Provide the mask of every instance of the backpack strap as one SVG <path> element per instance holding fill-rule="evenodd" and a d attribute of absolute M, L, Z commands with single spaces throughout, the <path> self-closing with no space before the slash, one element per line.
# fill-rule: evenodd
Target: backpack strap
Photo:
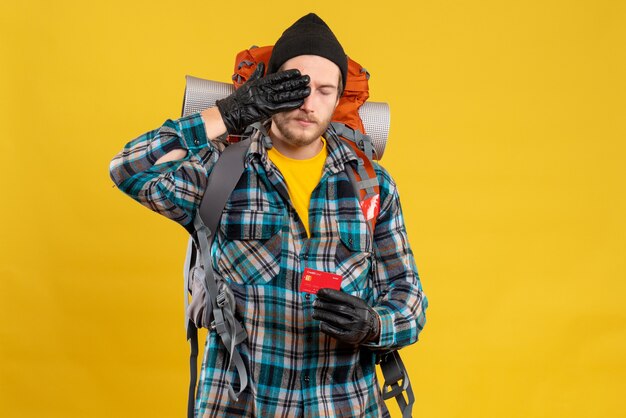
<path fill-rule="evenodd" d="M 415 399 L 406 368 L 401 360 L 399 352 L 396 350 L 382 356 L 380 363 L 381 368 L 384 378 L 384 383 L 382 393 L 383 400 L 387 400 L 394 396 L 402 413 L 402 418 L 411 418 L 412 414 L 412 409 Z M 406 399 L 402 393 L 406 391 Z"/>
<path fill-rule="evenodd" d="M 250 138 L 231 144 L 225 148 L 215 165 L 208 179 L 207 186 L 200 205 L 198 212 L 204 224 L 209 230 L 212 235 L 215 232 L 218 226 L 222 213 L 227 201 L 244 171 L 244 158 L 251 142 Z"/>
<path fill-rule="evenodd" d="M 353 153 L 359 161 L 357 169 L 347 169 L 346 173 L 349 178 L 367 221 L 371 239 L 371 246 L 373 250 L 374 238 L 374 230 L 380 202 L 379 193 L 380 189 L 377 176 L 372 162 L 371 141 L 368 136 L 341 123 L 331 122 L 331 133 L 347 140 L 343 142 L 348 144 Z M 382 394 L 384 400 L 395 397 L 404 418 L 412 418 L 412 409 L 415 399 L 407 370 L 402 361 L 398 349 L 380 356 L 379 361 L 384 379 Z M 372 199 L 378 199 L 374 203 Z"/>
<path fill-rule="evenodd" d="M 362 211 L 368 223 L 373 240 L 373 234 L 380 207 L 380 189 L 372 158 L 372 150 L 370 138 L 359 131 L 351 128 L 342 123 L 336 122 L 331 122 L 327 131 L 327 133 L 347 145 L 350 151 L 359 162 L 354 170 L 346 170 L 347 175 L 352 183 Z M 359 143 L 371 151 L 368 155 L 360 146 Z M 370 146 L 365 146 L 366 142 Z"/>
<path fill-rule="evenodd" d="M 236 348 L 246 337 L 246 332 L 234 316 L 235 307 L 230 304 L 223 288 L 220 289 L 215 279 L 210 254 L 210 249 L 215 237 L 222 213 L 228 199 L 244 171 L 244 158 L 251 141 L 247 139 L 230 145 L 223 151 L 209 176 L 207 186 L 194 220 L 194 232 L 191 237 L 185 264 L 185 302 L 188 303 L 189 268 L 193 260 L 203 267 L 206 293 L 206 302 L 205 315 L 212 315 L 211 329 L 215 329 L 228 352 L 228 359 L 227 371 L 233 363 L 240 381 L 239 390 L 236 394 L 229 382 L 228 394 L 235 401 L 248 385 L 248 374 L 244 362 Z M 190 362 L 190 379 L 188 405 L 188 417 L 193 418 L 195 406 L 195 393 L 197 377 L 198 331 L 194 321 L 187 319 L 187 338 L 191 345 Z"/>
<path fill-rule="evenodd" d="M 337 135 L 357 145 L 364 153 L 368 160 L 377 159 L 375 148 L 373 146 L 372 141 L 370 136 L 363 133 L 359 129 L 354 129 L 343 123 L 334 121 L 336 122 L 330 122 Z"/>

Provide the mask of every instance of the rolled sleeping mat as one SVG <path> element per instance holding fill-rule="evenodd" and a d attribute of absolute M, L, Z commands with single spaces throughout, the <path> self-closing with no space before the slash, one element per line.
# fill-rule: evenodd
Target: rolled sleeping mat
<path fill-rule="evenodd" d="M 209 107 L 214 106 L 216 101 L 229 95 L 234 91 L 234 86 L 229 83 L 215 81 L 203 79 L 187 75 L 182 114 L 184 116 L 201 111 Z M 385 148 L 388 136 L 390 124 L 390 114 L 389 105 L 384 102 L 365 102 L 359 110 L 359 113 L 364 125 L 367 135 L 371 138 L 375 153 L 374 158 L 378 160 L 382 158 Z"/>

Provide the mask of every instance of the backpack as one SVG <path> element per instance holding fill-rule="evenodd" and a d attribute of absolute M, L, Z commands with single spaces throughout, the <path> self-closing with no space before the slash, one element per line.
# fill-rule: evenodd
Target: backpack
<path fill-rule="evenodd" d="M 194 231 L 190 236 L 184 268 L 185 284 L 184 283 L 187 339 L 190 343 L 190 379 L 188 403 L 188 418 L 194 417 L 196 382 L 197 378 L 198 328 L 203 327 L 216 331 L 228 353 L 227 369 L 234 365 L 239 382 L 239 389 L 236 393 L 230 381 L 228 389 L 230 398 L 236 400 L 248 384 L 247 370 L 236 346 L 246 339 L 246 332 L 235 317 L 234 297 L 229 287 L 222 282 L 218 285 L 213 274 L 210 251 L 223 209 L 244 170 L 243 160 L 251 141 L 247 138 L 228 136 L 227 141 L 229 145 L 223 151 L 211 172 L 204 195 L 194 220 Z M 344 91 L 333 117 L 327 133 L 342 139 L 359 161 L 356 168 L 346 170 L 366 220 L 372 239 L 380 204 L 379 186 L 373 163 L 373 159 L 380 159 L 383 153 L 389 124 L 387 104 L 373 104 L 384 107 L 383 112 L 371 112 L 374 116 L 369 125 L 381 122 L 383 133 L 375 132 L 376 141 L 366 134 L 361 110 L 369 96 L 367 71 L 354 61 L 349 59 L 347 80 L 344 80 Z M 395 397 L 405 418 L 410 418 L 414 397 L 407 372 L 397 351 L 391 351 L 378 357 L 384 377 L 382 396 L 385 400 Z M 183 106 L 183 116 L 210 106 L 218 99 L 229 94 L 232 90 L 220 83 L 188 76 Z M 233 83 L 236 89 L 247 81 L 260 61 L 268 63 L 272 46 L 262 47 L 252 47 L 239 53 L 236 58 Z M 189 303 L 189 293 L 193 297 Z M 258 123 L 256 129 L 262 129 Z"/>

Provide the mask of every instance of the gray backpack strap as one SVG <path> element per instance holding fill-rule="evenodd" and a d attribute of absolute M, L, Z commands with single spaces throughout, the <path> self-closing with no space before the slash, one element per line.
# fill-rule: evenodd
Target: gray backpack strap
<path fill-rule="evenodd" d="M 210 300 L 211 311 L 213 320 L 209 328 L 216 331 L 228 353 L 228 363 L 225 370 L 230 370 L 231 363 L 235 366 L 239 378 L 240 388 L 236 394 L 232 387 L 232 382 L 228 382 L 228 389 L 229 397 L 235 401 L 248 385 L 248 375 L 244 362 L 235 346 L 244 340 L 246 336 L 242 326 L 234 317 L 235 308 L 233 299 L 229 299 L 225 292 L 225 287 L 220 288 L 215 279 L 210 254 L 210 247 L 214 237 L 198 216 L 194 222 L 199 243 L 201 260 L 205 273 L 205 283 L 208 291 L 207 295 Z"/>
<path fill-rule="evenodd" d="M 191 270 L 204 276 L 203 286 L 206 291 L 204 317 L 211 318 L 210 329 L 217 332 L 228 353 L 227 371 L 233 363 L 239 379 L 239 390 L 236 394 L 229 381 L 228 392 L 231 399 L 236 400 L 248 385 L 249 379 L 245 363 L 235 347 L 247 338 L 245 331 L 235 316 L 234 298 L 228 286 L 219 286 L 215 278 L 210 255 L 210 249 L 214 240 L 222 213 L 228 199 L 244 171 L 244 159 L 251 141 L 247 139 L 226 147 L 209 175 L 207 186 L 194 220 L 194 232 L 190 239 L 185 264 L 185 307 L 188 307 L 189 276 Z M 190 379 L 188 405 L 188 417 L 193 418 L 195 406 L 195 393 L 197 377 L 198 334 L 196 324 L 188 317 L 187 324 L 187 338 L 191 344 L 190 367 Z"/>
<path fill-rule="evenodd" d="M 376 156 L 376 150 L 373 144 L 372 140 L 370 136 L 358 130 L 356 130 L 340 122 L 331 122 L 330 126 L 336 134 L 357 144 L 360 149 L 364 152 L 367 157 L 371 160 Z"/>
<path fill-rule="evenodd" d="M 198 212 L 204 224 L 209 230 L 212 235 L 217 228 L 223 210 L 230 195 L 234 189 L 244 170 L 244 158 L 251 142 L 249 138 L 230 145 L 225 148 L 212 170 L 211 174 L 208 179 L 207 187 L 201 202 Z"/>
<path fill-rule="evenodd" d="M 339 140 L 340 137 L 353 142 L 357 144 L 369 160 L 373 160 L 373 151 L 371 138 L 357 130 L 355 130 L 344 124 L 339 122 L 331 122 L 327 131 L 329 133 Z M 374 187 L 378 186 L 378 182 L 377 178 L 368 179 L 368 175 L 359 157 L 351 147 L 346 147 L 349 151 L 359 162 L 355 169 L 362 180 L 357 183 L 357 199 L 360 195 L 359 190 L 365 190 L 366 194 L 366 198 L 373 196 L 375 193 Z"/>
<path fill-rule="evenodd" d="M 382 358 L 380 364 L 384 379 L 382 394 L 383 399 L 386 400 L 395 397 L 400 409 L 402 412 L 402 418 L 412 418 L 412 409 L 415 399 L 406 368 L 401 359 L 398 350 L 385 354 Z M 406 399 L 402 393 L 406 391 Z"/>

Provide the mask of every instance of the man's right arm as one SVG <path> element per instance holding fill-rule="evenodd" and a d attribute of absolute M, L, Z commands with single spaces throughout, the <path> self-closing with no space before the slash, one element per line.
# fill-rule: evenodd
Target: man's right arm
<path fill-rule="evenodd" d="M 308 85 L 310 78 L 295 69 L 263 76 L 265 66 L 261 61 L 246 83 L 230 95 L 217 101 L 215 107 L 175 120 L 168 120 L 158 129 L 150 131 L 128 143 L 122 151 L 115 156 L 110 165 L 110 176 L 120 189 L 143 205 L 179 223 L 189 230 L 207 183 L 208 172 L 217 159 L 225 144 L 208 140 L 220 136 L 226 132 L 230 134 L 240 134 L 251 124 L 268 118 L 273 114 L 299 108 L 310 93 Z"/>
<path fill-rule="evenodd" d="M 208 169 L 217 159 L 224 145 L 213 141 L 208 138 L 215 138 L 226 131 L 216 108 L 209 108 L 201 114 L 197 113 L 175 120 L 168 120 L 160 127 L 144 134 L 129 142 L 112 160 L 110 166 L 110 175 L 118 188 L 143 205 L 189 228 L 201 199 L 207 181 Z"/>

